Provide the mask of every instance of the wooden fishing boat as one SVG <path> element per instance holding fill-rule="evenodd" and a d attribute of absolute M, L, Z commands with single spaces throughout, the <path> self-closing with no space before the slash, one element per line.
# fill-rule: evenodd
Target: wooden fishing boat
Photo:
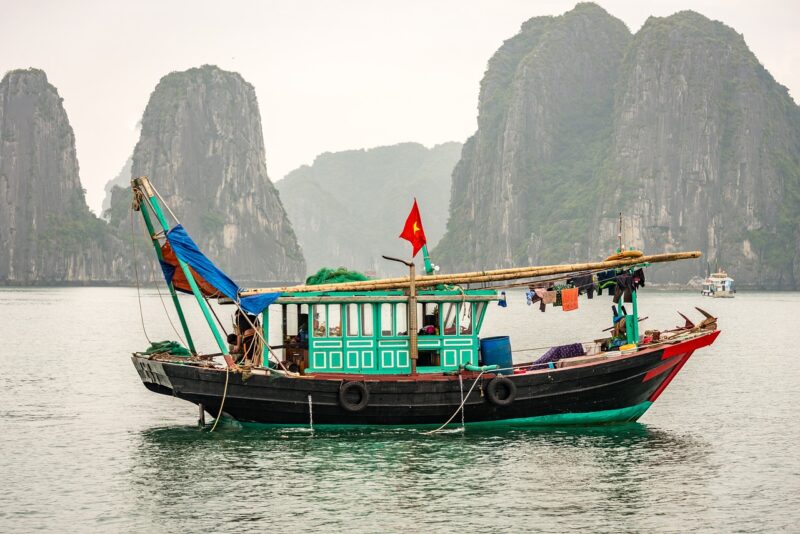
<path fill-rule="evenodd" d="M 702 295 L 716 298 L 733 298 L 735 294 L 734 280 L 724 271 L 719 271 L 710 274 L 703 282 L 701 292 Z"/>
<path fill-rule="evenodd" d="M 652 263 L 700 257 L 698 252 L 629 257 L 591 263 L 518 268 L 455 274 L 435 274 L 426 255 L 426 275 L 416 276 L 414 262 L 407 262 L 410 276 L 378 280 L 246 290 L 233 283 L 202 254 L 180 224 L 170 227 L 153 186 L 144 177 L 133 180 L 134 208 L 142 214 L 180 318 L 187 348 L 158 348 L 133 354 L 132 360 L 144 385 L 151 391 L 184 399 L 199 406 L 200 414 L 225 415 L 241 422 L 288 425 L 443 425 L 451 421 L 474 425 L 535 425 L 600 424 L 635 421 L 654 403 L 695 351 L 714 342 L 718 334 L 716 319 L 707 314 L 698 326 L 687 319 L 686 326 L 670 330 L 639 333 L 636 287 L 630 292 L 631 314 L 621 306 L 609 337 L 580 345 L 579 354 L 556 354 L 547 361 L 512 362 L 509 337 L 483 338 L 481 330 L 488 307 L 502 298 L 502 284 L 548 280 L 612 272 L 627 276 Z M 219 352 L 201 355 L 194 346 L 175 291 L 193 292 L 218 345 Z M 235 308 L 239 329 L 225 340 L 206 299 L 214 298 Z M 242 350 L 232 355 L 231 347 Z"/>

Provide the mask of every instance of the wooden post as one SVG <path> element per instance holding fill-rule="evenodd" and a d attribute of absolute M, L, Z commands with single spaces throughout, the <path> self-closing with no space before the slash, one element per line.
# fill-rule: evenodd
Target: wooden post
<path fill-rule="evenodd" d="M 205 411 L 204 407 L 202 403 L 198 403 L 199 411 L 198 425 L 201 427 L 204 427 L 206 423 L 205 418 Z"/>
<path fill-rule="evenodd" d="M 417 300 L 415 280 L 415 265 L 412 261 L 409 265 L 410 272 L 409 295 L 408 301 L 409 313 L 409 337 L 410 349 L 411 373 L 416 374 L 418 354 L 417 314 Z"/>
<path fill-rule="evenodd" d="M 418 357 L 417 336 L 417 303 L 416 284 L 415 265 L 413 261 L 409 262 L 397 258 L 389 257 L 384 255 L 383 258 L 392 261 L 402 263 L 409 267 L 409 274 L 408 285 L 409 289 L 408 296 L 408 320 L 407 320 L 409 332 L 409 349 L 411 365 L 411 373 L 416 374 L 417 361 Z"/>

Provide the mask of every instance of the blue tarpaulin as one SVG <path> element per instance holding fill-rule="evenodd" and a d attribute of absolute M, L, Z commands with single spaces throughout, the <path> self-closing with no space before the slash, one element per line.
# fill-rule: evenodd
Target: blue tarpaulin
<path fill-rule="evenodd" d="M 259 314 L 276 299 L 280 297 L 281 293 L 267 293 L 244 297 L 239 297 L 240 287 L 206 257 L 180 224 L 170 230 L 166 235 L 171 247 L 178 258 L 186 263 L 209 284 L 215 288 L 221 293 L 239 304 L 244 311 L 251 314 Z M 166 281 L 171 282 L 176 270 L 175 266 L 162 261 L 161 265 Z"/>

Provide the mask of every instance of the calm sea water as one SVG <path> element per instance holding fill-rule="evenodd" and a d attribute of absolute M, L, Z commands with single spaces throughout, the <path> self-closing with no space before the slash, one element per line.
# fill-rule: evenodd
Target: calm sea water
<path fill-rule="evenodd" d="M 220 427 L 213 435 L 196 427 L 196 406 L 146 391 L 128 358 L 131 351 L 146 347 L 135 289 L 125 288 L 0 289 L 0 531 L 150 532 L 347 531 L 561 531 L 582 529 L 619 532 L 745 531 L 752 532 L 800 531 L 800 352 L 796 346 L 800 321 L 800 293 L 739 293 L 735 299 L 705 299 L 693 293 L 641 292 L 641 315 L 650 317 L 642 329 L 679 325 L 678 309 L 698 318 L 697 304 L 719 316 L 722 334 L 714 346 L 696 353 L 640 423 L 614 427 L 462 431 L 459 427 L 430 437 L 412 429 L 315 430 Z M 553 343 L 594 339 L 610 321 L 609 299 L 583 300 L 577 313 L 527 307 L 520 293 L 511 293 L 509 308 L 492 307 L 483 334 L 512 333 L 513 349 L 533 349 Z M 145 323 L 151 339 L 175 339 L 156 291 L 146 290 L 142 296 Z M 198 345 L 213 349 L 212 338 L 204 336 Z M 543 352 L 515 353 L 520 360 Z M 199 312 L 191 320 L 202 329 Z"/>

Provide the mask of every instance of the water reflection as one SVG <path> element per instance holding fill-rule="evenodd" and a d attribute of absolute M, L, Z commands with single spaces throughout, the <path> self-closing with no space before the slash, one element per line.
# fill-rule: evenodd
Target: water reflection
<path fill-rule="evenodd" d="M 135 492 L 142 508 L 159 508 L 169 501 L 182 521 L 191 521 L 184 508 L 188 494 L 174 481 L 184 481 L 192 487 L 191 497 L 221 504 L 244 498 L 248 502 L 269 507 L 283 507 L 316 524 L 370 526 L 378 513 L 386 528 L 401 527 L 412 512 L 416 522 L 445 525 L 441 516 L 468 503 L 501 512 L 498 524 L 511 529 L 516 518 L 535 517 L 559 524 L 567 506 L 579 511 L 602 511 L 603 522 L 631 521 L 630 513 L 643 507 L 669 508 L 677 505 L 663 502 L 665 493 L 680 491 L 679 503 L 691 494 L 691 507 L 708 507 L 711 493 L 705 484 L 717 471 L 710 457 L 710 445 L 699 436 L 672 432 L 636 423 L 603 427 L 521 428 L 453 430 L 429 436 L 415 429 L 365 428 L 361 429 L 229 428 L 211 434 L 193 427 L 153 428 L 140 433 L 132 476 L 139 490 Z M 232 524 L 242 519 L 225 507 L 220 512 L 220 530 L 235 530 Z M 659 514 L 649 514 L 636 528 L 660 528 Z M 690 466 L 691 479 L 675 480 L 673 466 Z M 465 526 L 480 527 L 479 518 L 466 515 L 456 519 Z"/>

